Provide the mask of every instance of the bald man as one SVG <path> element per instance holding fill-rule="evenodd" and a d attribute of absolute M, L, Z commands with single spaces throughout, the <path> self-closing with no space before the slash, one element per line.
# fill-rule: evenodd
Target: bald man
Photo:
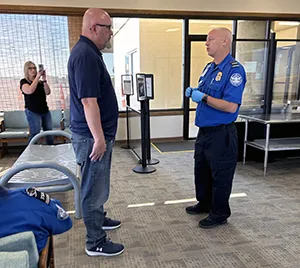
<path fill-rule="evenodd" d="M 90 256 L 115 256 L 121 254 L 124 250 L 124 246 L 121 244 L 114 243 L 107 238 L 105 230 L 115 229 L 121 226 L 121 222 L 107 217 L 104 211 L 104 203 L 108 200 L 110 187 L 110 175 L 112 151 L 117 129 L 118 115 L 118 106 L 114 88 L 109 74 L 107 70 L 100 51 L 109 46 L 112 33 L 112 21 L 108 13 L 101 9 L 95 8 L 91 8 L 86 11 L 83 18 L 82 33 L 79 40 L 72 49 L 68 64 L 68 70 L 70 90 L 70 119 L 72 135 L 72 144 L 76 155 L 76 159 L 81 168 L 82 177 L 81 186 L 81 193 L 83 217 L 87 232 L 85 253 Z"/>
<path fill-rule="evenodd" d="M 208 55 L 212 57 L 213 61 L 207 64 L 202 73 L 199 79 L 197 88 L 188 87 L 185 93 L 186 97 L 191 98 L 197 105 L 195 124 L 199 129 L 195 145 L 194 161 L 194 176 L 197 204 L 186 208 L 187 213 L 192 214 L 209 213 L 208 217 L 205 218 L 199 222 L 199 227 L 204 228 L 213 228 L 226 222 L 231 213 L 229 202 L 234 174 L 236 166 L 238 152 L 237 147 L 238 141 L 236 129 L 234 123 L 238 115 L 239 109 L 242 102 L 242 96 L 246 81 L 245 71 L 242 65 L 230 55 L 230 49 L 232 41 L 232 34 L 227 28 L 215 28 L 208 33 L 206 44 Z"/>

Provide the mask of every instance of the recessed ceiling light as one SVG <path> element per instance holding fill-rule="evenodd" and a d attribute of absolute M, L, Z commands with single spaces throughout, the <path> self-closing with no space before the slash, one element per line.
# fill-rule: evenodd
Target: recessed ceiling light
<path fill-rule="evenodd" d="M 167 29 L 166 32 L 174 32 L 179 31 L 179 28 L 169 28 L 171 29 Z"/>
<path fill-rule="evenodd" d="M 279 22 L 278 25 L 285 25 L 292 26 L 296 26 L 300 25 L 300 23 L 299 22 L 287 21 L 281 21 L 283 22 Z"/>

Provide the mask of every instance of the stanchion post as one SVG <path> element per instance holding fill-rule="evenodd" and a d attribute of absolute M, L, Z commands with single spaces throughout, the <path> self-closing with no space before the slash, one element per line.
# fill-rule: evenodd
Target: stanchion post
<path fill-rule="evenodd" d="M 149 99 L 147 99 L 143 102 L 145 102 L 145 110 L 147 111 L 147 115 L 145 118 L 145 128 L 146 144 L 147 160 L 147 164 L 150 165 L 154 165 L 159 163 L 159 160 L 155 159 L 151 159 L 151 145 L 150 122 L 150 110 Z"/>
<path fill-rule="evenodd" d="M 148 136 L 147 129 L 147 117 L 149 117 L 149 108 L 147 112 L 147 103 L 146 105 L 147 100 L 142 100 L 141 102 L 140 100 L 141 108 L 141 151 L 142 157 L 141 162 L 142 166 L 136 166 L 133 170 L 134 172 L 139 173 L 151 173 L 156 171 L 155 167 L 147 166 L 147 134 Z"/>
<path fill-rule="evenodd" d="M 129 108 L 128 108 L 130 105 L 130 95 L 126 95 L 126 136 L 127 134 L 126 140 L 126 144 L 122 145 L 121 148 L 124 149 L 130 149 L 130 144 L 129 123 Z"/>

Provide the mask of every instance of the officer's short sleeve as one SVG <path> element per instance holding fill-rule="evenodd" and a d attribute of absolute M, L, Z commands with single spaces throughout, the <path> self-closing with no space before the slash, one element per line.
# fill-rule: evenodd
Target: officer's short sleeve
<path fill-rule="evenodd" d="M 99 62 L 99 57 L 88 53 L 84 53 L 79 55 L 74 64 L 74 70 L 75 80 L 77 91 L 77 96 L 79 99 L 86 98 L 101 98 L 101 88 L 100 84 L 101 70 Z"/>
<path fill-rule="evenodd" d="M 42 215 L 43 225 L 49 232 L 49 233 L 54 235 L 56 234 L 60 234 L 68 230 L 72 227 L 72 221 L 68 214 L 67 213 L 62 207 L 59 201 L 54 199 L 51 199 L 50 205 L 47 206 L 47 210 L 45 207 L 44 212 Z"/>
<path fill-rule="evenodd" d="M 229 75 L 227 83 L 224 90 L 224 94 L 222 99 L 227 101 L 230 102 L 235 103 L 240 105 L 242 102 L 242 97 L 246 82 L 246 76 L 244 68 L 240 65 L 238 65 L 240 66 L 232 67 L 230 73 L 229 71 Z"/>

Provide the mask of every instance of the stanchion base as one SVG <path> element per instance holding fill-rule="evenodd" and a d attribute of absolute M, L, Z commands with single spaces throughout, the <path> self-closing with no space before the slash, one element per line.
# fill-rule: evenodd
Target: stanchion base
<path fill-rule="evenodd" d="M 148 166 L 149 165 L 155 165 L 159 163 L 160 161 L 156 159 L 148 159 L 146 161 Z M 142 160 L 139 160 L 139 164 L 142 164 Z"/>
<path fill-rule="evenodd" d="M 151 167 L 145 166 L 147 167 L 139 166 L 135 166 L 137 167 L 133 168 L 133 171 L 137 173 L 142 173 L 146 174 L 155 172 L 157 170 L 153 167 Z"/>
<path fill-rule="evenodd" d="M 160 161 L 156 159 L 148 159 L 147 161 L 147 165 L 155 165 L 159 163 Z"/>
<path fill-rule="evenodd" d="M 120 148 L 125 149 L 130 149 L 131 148 L 130 145 L 126 144 L 120 146 L 122 147 Z"/>

